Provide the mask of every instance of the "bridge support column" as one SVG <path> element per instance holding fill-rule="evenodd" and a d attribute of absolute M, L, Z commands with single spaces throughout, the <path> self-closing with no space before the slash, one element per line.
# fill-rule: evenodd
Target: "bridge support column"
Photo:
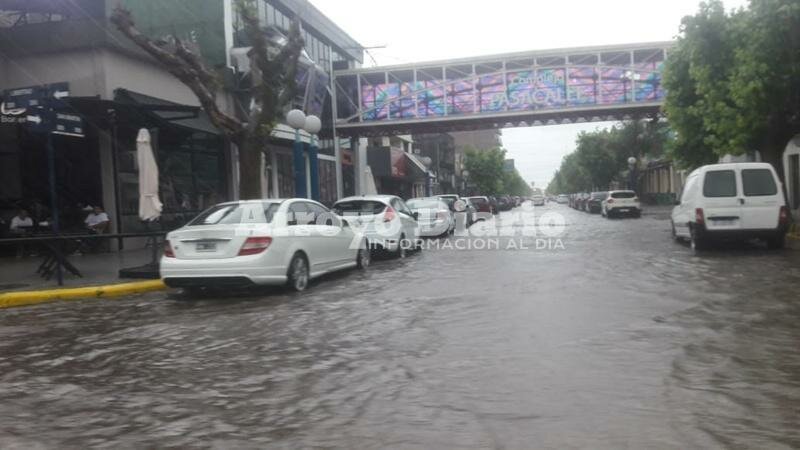
<path fill-rule="evenodd" d="M 356 196 L 364 195 L 365 189 L 365 181 L 364 177 L 365 165 L 365 158 L 362 159 L 361 145 L 359 136 L 353 136 L 351 139 L 351 148 L 353 153 L 354 173 L 354 179 L 355 187 L 354 192 Z"/>

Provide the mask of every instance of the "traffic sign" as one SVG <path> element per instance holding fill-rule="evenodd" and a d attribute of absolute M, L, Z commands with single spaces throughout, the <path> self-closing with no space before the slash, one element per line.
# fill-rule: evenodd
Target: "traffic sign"
<path fill-rule="evenodd" d="M 44 133 L 50 133 L 78 137 L 85 137 L 83 119 L 78 115 L 69 112 L 68 105 L 63 101 L 70 96 L 69 84 L 65 82 L 59 82 L 46 85 L 9 89 L 3 92 L 3 100 L 0 104 L 0 112 L 4 117 L 3 123 L 27 123 L 30 131 Z"/>
<path fill-rule="evenodd" d="M 51 133 L 76 137 L 84 137 L 83 119 L 78 115 L 55 111 L 54 114 L 54 120 Z"/>

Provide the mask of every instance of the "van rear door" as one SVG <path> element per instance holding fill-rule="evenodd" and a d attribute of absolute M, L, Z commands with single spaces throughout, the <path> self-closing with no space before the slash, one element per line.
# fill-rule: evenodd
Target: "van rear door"
<path fill-rule="evenodd" d="M 736 230 L 742 228 L 741 207 L 739 194 L 739 185 L 736 170 L 730 168 L 705 171 L 702 188 L 703 202 L 698 206 L 703 208 L 705 219 L 705 225 L 708 230 Z"/>
<path fill-rule="evenodd" d="M 778 227 L 780 210 L 784 203 L 775 172 L 772 168 L 762 166 L 750 168 L 745 166 L 740 171 L 743 199 L 741 209 L 742 229 L 774 229 Z"/>

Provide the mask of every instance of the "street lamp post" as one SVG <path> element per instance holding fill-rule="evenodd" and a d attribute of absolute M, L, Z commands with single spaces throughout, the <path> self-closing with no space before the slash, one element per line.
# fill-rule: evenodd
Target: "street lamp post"
<path fill-rule="evenodd" d="M 468 179 L 470 175 L 470 174 L 469 170 L 464 169 L 463 171 L 462 169 L 463 186 L 462 191 L 465 196 L 468 194 L 467 190 L 468 186 Z"/>
<path fill-rule="evenodd" d="M 637 184 L 638 179 L 637 168 L 637 159 L 633 156 L 628 159 L 629 172 L 628 189 L 635 192 L 637 191 Z"/>
<path fill-rule="evenodd" d="M 295 197 L 302 198 L 306 198 L 307 196 L 305 176 L 304 145 L 301 139 L 300 133 L 300 129 L 304 128 L 306 123 L 306 116 L 304 112 L 297 109 L 293 109 L 287 113 L 286 117 L 288 125 L 295 129 L 295 139 L 293 147 L 293 166 L 295 182 Z"/>
<path fill-rule="evenodd" d="M 308 167 L 309 189 L 312 200 L 319 201 L 320 199 L 319 179 L 318 158 L 318 143 L 317 134 L 321 129 L 321 121 L 316 115 L 310 115 L 306 117 L 304 129 L 310 134 L 310 143 L 308 153 Z"/>
<path fill-rule="evenodd" d="M 641 77 L 639 73 L 628 70 L 621 77 L 623 83 L 624 99 L 624 103 L 628 103 L 628 84 L 640 80 Z M 635 94 L 635 84 L 632 84 L 633 101 L 636 101 Z"/>

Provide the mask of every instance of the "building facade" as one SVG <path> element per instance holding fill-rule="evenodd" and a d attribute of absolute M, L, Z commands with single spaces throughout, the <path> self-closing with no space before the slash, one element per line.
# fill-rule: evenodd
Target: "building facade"
<path fill-rule="evenodd" d="M 55 157 L 57 202 L 64 228 L 82 227 L 81 208 L 87 205 L 103 205 L 111 216 L 111 232 L 134 232 L 144 229 L 138 218 L 138 172 L 135 155 L 135 136 L 140 128 L 150 128 L 160 171 L 160 191 L 164 207 L 163 223 L 167 227 L 178 226 L 213 203 L 238 198 L 238 168 L 235 148 L 225 141 L 204 115 L 193 93 L 115 30 L 109 21 L 116 0 L 67 0 L 35 1 L 0 0 L 0 89 L 3 105 L 0 127 L 0 217 L 11 216 L 16 209 L 40 205 L 40 220 L 46 219 L 51 201 L 45 135 L 36 131 L 25 109 L 15 104 L 20 98 L 37 103 L 26 91 L 47 97 L 52 89 L 60 88 L 59 106 L 83 119 L 82 136 L 54 135 L 52 141 Z M 298 0 L 261 0 L 256 4 L 264 25 L 286 32 L 292 17 L 300 17 L 306 44 L 304 62 L 315 71 L 316 86 L 306 90 L 304 103 L 324 120 L 320 143 L 320 193 L 323 201 L 330 203 L 337 197 L 337 178 L 345 188 L 352 185 L 352 173 L 347 173 L 349 157 L 346 148 L 341 156 L 345 170 L 337 177 L 331 133 L 330 75 L 334 67 L 356 67 L 361 64 L 361 46 L 307 2 Z M 218 70 L 225 85 L 217 100 L 224 111 L 234 114 L 238 106 L 236 49 L 243 47 L 241 25 L 232 0 L 124 0 L 142 31 L 156 38 L 175 36 L 193 45 L 209 66 Z M 292 163 L 289 154 L 295 132 L 282 125 L 276 129 L 263 170 L 264 196 L 293 197 Z"/>

